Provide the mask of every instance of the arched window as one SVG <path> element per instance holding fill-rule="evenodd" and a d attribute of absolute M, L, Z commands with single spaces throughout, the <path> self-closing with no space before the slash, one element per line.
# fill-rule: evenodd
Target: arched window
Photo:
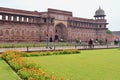
<path fill-rule="evenodd" d="M 6 14 L 5 19 L 6 20 L 8 20 L 8 16 Z"/>
<path fill-rule="evenodd" d="M 47 21 L 46 17 L 45 19 L 44 17 L 44 23 L 48 22 Z"/>
<path fill-rule="evenodd" d="M 11 21 L 13 21 L 13 16 L 11 16 Z"/>
<path fill-rule="evenodd" d="M 24 17 L 22 17 L 22 22 L 24 22 Z"/>
<path fill-rule="evenodd" d="M 27 22 L 29 22 L 29 18 L 27 16 Z"/>
<path fill-rule="evenodd" d="M 17 21 L 19 21 L 19 16 L 17 16 Z"/>

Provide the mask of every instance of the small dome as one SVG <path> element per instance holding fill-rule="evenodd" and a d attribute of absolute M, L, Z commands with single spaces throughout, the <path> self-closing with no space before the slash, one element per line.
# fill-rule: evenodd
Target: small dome
<path fill-rule="evenodd" d="M 97 17 L 106 16 L 104 11 L 103 8 L 102 10 L 100 6 L 99 9 L 95 12 L 95 16 L 93 17 Z"/>

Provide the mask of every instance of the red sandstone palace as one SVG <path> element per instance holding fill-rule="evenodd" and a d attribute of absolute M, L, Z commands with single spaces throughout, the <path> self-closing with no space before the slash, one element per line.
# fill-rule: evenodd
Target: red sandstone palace
<path fill-rule="evenodd" d="M 90 19 L 75 17 L 73 16 L 72 12 L 60 10 L 52 9 L 49 8 L 47 12 L 30 11 L 14 9 L 0 7 L 0 42 L 12 42 L 16 41 L 21 42 L 36 42 L 45 41 L 45 38 L 48 33 L 48 37 L 52 36 L 53 39 L 62 39 L 65 41 L 73 41 L 77 39 L 80 40 L 84 41 L 88 41 L 91 38 L 95 40 L 96 39 L 101 40 L 105 40 L 107 37 L 106 30 L 108 30 L 106 27 L 107 23 L 105 17 L 106 16 L 103 9 L 99 8 L 95 13 L 94 17 L 96 18 L 94 19 Z"/>

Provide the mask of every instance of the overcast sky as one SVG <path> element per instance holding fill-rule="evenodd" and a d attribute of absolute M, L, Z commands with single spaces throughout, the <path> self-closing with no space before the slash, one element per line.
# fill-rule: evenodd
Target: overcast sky
<path fill-rule="evenodd" d="M 41 11 L 47 11 L 48 8 L 51 8 L 63 10 L 72 11 L 74 16 L 77 17 L 87 18 L 91 19 L 95 15 L 95 11 L 99 8 L 99 4 L 103 10 L 104 10 L 106 15 L 107 15 L 106 18 L 109 21 L 106 21 L 110 24 L 106 27 L 110 29 L 108 30 L 115 31 L 120 31 L 120 19 L 119 21 L 120 17 L 120 0 L 0 0 L 0 7 L 7 7 L 9 8 L 20 9 L 34 11 L 34 10 Z"/>

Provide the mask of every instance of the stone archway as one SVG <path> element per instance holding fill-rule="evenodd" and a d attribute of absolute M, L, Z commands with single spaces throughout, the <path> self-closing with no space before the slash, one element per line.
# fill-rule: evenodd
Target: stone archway
<path fill-rule="evenodd" d="M 60 23 L 56 25 L 55 28 L 55 37 L 54 35 L 55 39 L 56 40 L 60 40 L 58 41 L 64 40 L 62 41 L 67 41 L 67 30 L 65 25 L 61 23 Z"/>

